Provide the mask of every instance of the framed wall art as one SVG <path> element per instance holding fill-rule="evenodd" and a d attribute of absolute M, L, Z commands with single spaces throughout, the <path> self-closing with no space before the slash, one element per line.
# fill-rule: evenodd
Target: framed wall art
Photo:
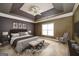
<path fill-rule="evenodd" d="M 18 25 L 15 21 L 13 24 L 13 29 L 17 29 L 18 27 Z"/>

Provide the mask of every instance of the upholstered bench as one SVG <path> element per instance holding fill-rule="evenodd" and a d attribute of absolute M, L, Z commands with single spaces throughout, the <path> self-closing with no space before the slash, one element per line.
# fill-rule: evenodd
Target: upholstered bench
<path fill-rule="evenodd" d="M 36 50 L 37 49 L 41 49 L 43 45 L 44 41 L 45 40 L 41 40 L 37 39 L 38 40 L 29 42 L 29 46 L 30 46 L 32 50 L 32 54 L 34 54 Z"/>
<path fill-rule="evenodd" d="M 43 46 L 44 40 L 41 40 L 37 39 L 39 40 L 29 42 L 29 45 L 34 49 L 40 47 L 42 47 Z"/>
<path fill-rule="evenodd" d="M 40 42 L 36 41 L 33 41 L 29 42 L 29 44 L 34 50 L 36 47 Z"/>

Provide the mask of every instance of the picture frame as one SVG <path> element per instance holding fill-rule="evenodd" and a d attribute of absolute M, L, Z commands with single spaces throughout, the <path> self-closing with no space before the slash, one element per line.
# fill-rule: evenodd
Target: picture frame
<path fill-rule="evenodd" d="M 17 29 L 18 28 L 18 24 L 15 22 L 13 22 L 13 29 Z"/>
<path fill-rule="evenodd" d="M 26 29 L 26 24 L 24 24 L 24 29 Z"/>
<path fill-rule="evenodd" d="M 13 29 L 26 29 L 26 24 L 19 23 L 15 22 L 13 22 Z"/>
<path fill-rule="evenodd" d="M 22 24 L 20 23 L 18 23 L 18 28 L 21 29 L 22 29 Z"/>

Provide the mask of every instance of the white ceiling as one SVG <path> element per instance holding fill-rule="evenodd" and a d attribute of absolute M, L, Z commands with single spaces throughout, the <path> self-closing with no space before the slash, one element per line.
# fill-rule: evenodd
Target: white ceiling
<path fill-rule="evenodd" d="M 39 12 L 41 13 L 51 9 L 54 8 L 54 7 L 52 3 L 24 3 L 24 5 L 19 9 L 30 14 L 34 16 L 33 12 L 30 12 L 29 9 L 31 6 L 38 6 L 40 8 Z"/>

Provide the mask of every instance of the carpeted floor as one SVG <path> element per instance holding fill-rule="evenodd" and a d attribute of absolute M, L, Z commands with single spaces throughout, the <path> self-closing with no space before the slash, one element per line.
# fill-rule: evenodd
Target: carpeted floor
<path fill-rule="evenodd" d="M 34 49 L 27 49 L 21 53 L 20 54 L 15 52 L 15 50 L 9 45 L 5 45 L 7 46 L 0 47 L 0 53 L 4 53 L 1 55 L 8 54 L 8 56 L 69 56 L 70 55 L 69 52 L 68 44 L 63 44 L 54 39 L 51 38 L 41 37 L 38 39 L 44 39 L 45 41 L 45 42 L 44 46 L 40 49 L 39 50 L 37 49 L 32 50 Z"/>

